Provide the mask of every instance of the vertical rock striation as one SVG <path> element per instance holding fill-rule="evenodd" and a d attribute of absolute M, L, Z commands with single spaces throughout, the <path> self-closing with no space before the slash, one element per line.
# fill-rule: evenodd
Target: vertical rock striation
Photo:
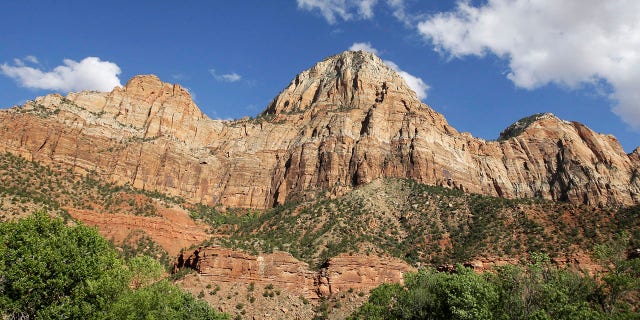
<path fill-rule="evenodd" d="M 184 88 L 161 82 L 156 76 L 138 76 L 109 93 L 91 92 L 70 93 L 67 97 L 54 94 L 38 98 L 21 106 L 0 112 L 0 151 L 12 152 L 37 161 L 64 163 L 77 172 L 96 174 L 109 181 L 181 196 L 193 201 L 232 207 L 265 208 L 292 200 L 313 197 L 320 193 L 339 194 L 382 177 L 407 177 L 427 184 L 447 186 L 470 192 L 505 197 L 536 197 L 594 205 L 628 205 L 640 203 L 639 150 L 627 155 L 614 137 L 596 133 L 579 123 L 563 121 L 548 113 L 526 118 L 504 131 L 499 141 L 485 141 L 457 131 L 438 113 L 420 101 L 399 75 L 371 53 L 349 51 L 328 58 L 296 76 L 257 118 L 232 121 L 211 120 L 200 111 Z"/>

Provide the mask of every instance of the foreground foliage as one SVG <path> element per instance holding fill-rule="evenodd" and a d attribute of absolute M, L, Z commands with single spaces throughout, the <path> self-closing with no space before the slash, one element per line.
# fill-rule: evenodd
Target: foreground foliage
<path fill-rule="evenodd" d="M 542 255 L 534 255 L 532 263 L 525 267 L 505 266 L 480 275 L 469 269 L 458 266 L 455 273 L 443 273 L 427 268 L 405 275 L 405 287 L 398 284 L 384 284 L 371 291 L 370 299 L 352 315 L 350 319 L 566 319 L 640 319 L 637 309 L 640 272 L 640 259 L 624 260 L 606 260 L 610 263 L 617 264 L 618 270 L 614 272 L 609 272 L 600 279 L 594 278 L 569 270 L 550 267 L 547 256 Z"/>
<path fill-rule="evenodd" d="M 217 314 L 205 303 L 165 281 L 158 281 L 163 273 L 162 268 L 158 262 L 147 257 L 133 258 L 126 264 L 119 258 L 110 244 L 93 229 L 83 226 L 68 227 L 59 219 L 50 219 L 45 213 L 39 212 L 30 217 L 13 222 L 0 223 L 0 317 L 10 319 L 225 319 L 226 315 Z"/>

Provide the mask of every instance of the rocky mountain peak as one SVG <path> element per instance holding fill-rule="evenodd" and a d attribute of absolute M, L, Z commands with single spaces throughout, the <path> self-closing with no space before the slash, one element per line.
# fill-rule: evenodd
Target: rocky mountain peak
<path fill-rule="evenodd" d="M 399 75 L 372 53 L 347 51 L 324 60 L 298 75 L 272 102 L 260 118 L 235 121 L 214 121 L 205 116 L 193 102 L 187 90 L 178 85 L 163 82 L 153 75 L 138 76 L 109 93 L 87 91 L 39 98 L 23 107 L 0 112 L 0 150 L 27 156 L 31 159 L 69 164 L 79 172 L 99 172 L 113 182 L 177 195 L 199 202 L 230 207 L 264 208 L 292 201 L 311 198 L 319 194 L 339 195 L 381 178 L 409 178 L 426 184 L 458 189 L 467 192 L 511 198 L 534 197 L 594 205 L 640 204 L 640 150 L 627 155 L 614 137 L 594 132 L 582 124 L 560 120 L 552 114 L 538 114 L 520 120 L 503 132 L 499 141 L 486 141 L 458 131 L 451 127 L 443 116 L 420 101 Z"/>
<path fill-rule="evenodd" d="M 546 120 L 558 122 L 563 122 L 563 120 L 559 119 L 552 113 L 538 113 L 523 118 L 519 120 L 512 124 L 500 133 L 498 140 L 499 141 L 507 140 L 514 137 L 518 136 L 524 132 L 528 128 L 533 124 L 542 120 Z"/>
<path fill-rule="evenodd" d="M 172 84 L 164 82 L 155 75 L 139 75 L 135 76 L 128 81 L 123 89 L 127 96 L 139 98 L 143 100 L 156 99 L 161 98 L 159 99 L 166 100 L 170 97 L 175 100 L 181 100 L 193 103 L 191 96 L 187 89 L 184 88 L 178 84 Z M 119 91 L 117 88 L 113 91 Z"/>
<path fill-rule="evenodd" d="M 407 105 L 417 105 L 421 104 L 414 91 L 410 89 L 400 75 L 388 66 L 378 57 L 372 53 L 361 51 L 347 51 L 329 57 L 296 76 L 290 83 L 271 103 L 264 113 L 276 115 L 283 114 L 302 113 L 312 110 L 311 106 L 333 110 L 364 109 L 374 105 L 383 103 L 389 96 L 397 96 Z"/>

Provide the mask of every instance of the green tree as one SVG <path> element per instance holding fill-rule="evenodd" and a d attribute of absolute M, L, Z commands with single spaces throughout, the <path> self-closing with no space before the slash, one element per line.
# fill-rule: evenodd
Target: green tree
<path fill-rule="evenodd" d="M 409 273 L 405 280 L 408 290 L 404 298 L 400 300 L 399 306 L 403 319 L 493 319 L 493 311 L 498 299 L 496 288 L 484 278 L 471 270 L 458 265 L 454 274 L 444 273 L 439 273 L 432 269 L 423 269 L 414 274 Z"/>
<path fill-rule="evenodd" d="M 404 287 L 397 285 L 383 285 L 373 290 L 368 301 L 352 315 L 352 319 L 528 319 L 532 320 L 553 319 L 638 319 L 640 317 L 628 302 L 624 308 L 618 307 L 618 311 L 607 314 L 600 312 L 597 301 L 599 290 L 598 282 L 586 275 L 565 269 L 552 268 L 546 255 L 532 255 L 532 262 L 525 267 L 513 266 L 505 266 L 479 275 L 470 269 L 457 266 L 454 273 L 440 273 L 431 268 L 425 268 L 413 273 L 406 273 Z M 625 274 L 614 281 L 618 288 L 624 287 L 627 293 L 638 278 L 638 274 L 625 269 L 620 269 Z M 610 281 L 605 279 L 602 285 L 609 285 Z M 638 301 L 636 297 L 625 301 Z M 638 263 L 630 260 L 626 263 Z"/>
<path fill-rule="evenodd" d="M 149 285 L 161 279 L 164 273 L 164 268 L 158 261 L 148 256 L 138 256 L 131 259 L 127 262 L 127 270 L 129 271 L 130 283 L 130 287 L 135 290 Z"/>
<path fill-rule="evenodd" d="M 383 284 L 378 287 L 373 289 L 370 294 L 368 301 L 363 304 L 351 317 L 351 319 L 370 319 L 374 320 L 393 319 L 398 319 L 397 315 L 393 314 L 393 307 L 396 305 L 398 297 L 402 295 L 404 289 L 398 284 Z"/>
<path fill-rule="evenodd" d="M 430 268 L 421 269 L 417 272 L 405 274 L 405 289 L 397 285 L 383 285 L 373 290 L 370 298 L 352 317 L 356 319 L 494 319 L 494 312 L 498 303 L 499 296 L 496 287 L 482 276 L 475 273 L 470 269 L 458 266 L 455 274 L 440 273 Z"/>
<path fill-rule="evenodd" d="M 85 319 L 99 316 L 101 311 L 123 291 L 129 281 L 121 261 L 107 241 L 98 234 L 96 230 L 82 225 L 71 227 L 65 226 L 61 219 L 51 219 L 43 212 L 38 212 L 32 216 L 18 221 L 0 224 L 0 269 L 3 273 L 0 277 L 0 312 L 7 317 L 14 318 L 26 317 L 43 319 L 58 318 Z"/>
<path fill-rule="evenodd" d="M 625 315 L 630 318 L 634 314 L 633 305 L 640 301 L 640 258 L 628 259 L 626 255 L 626 250 L 630 242 L 630 238 L 627 233 L 623 233 L 606 243 L 596 246 L 594 256 L 599 261 L 605 271 L 600 277 L 602 281 L 598 289 L 598 296 L 599 302 L 602 308 L 607 314 L 614 315 Z M 640 319 L 640 315 L 635 314 L 635 319 Z"/>
<path fill-rule="evenodd" d="M 61 219 L 50 219 L 44 212 L 39 212 L 30 217 L 13 222 L 0 223 L 0 319 L 7 319 L 227 319 L 229 315 L 216 313 L 204 302 L 196 299 L 165 280 L 157 281 L 163 274 L 161 264 L 148 257 L 138 257 L 131 259 L 126 267 L 106 240 L 99 235 L 95 229 L 80 225 L 73 227 L 65 226 Z"/>
<path fill-rule="evenodd" d="M 126 293 L 116 302 L 115 302 L 107 313 L 105 319 L 121 319 L 170 320 L 174 319 L 178 320 L 217 319 L 230 319 L 227 314 L 216 313 L 206 302 L 195 299 L 191 294 L 184 292 L 167 281 L 163 280 L 137 290 L 131 290 Z"/>

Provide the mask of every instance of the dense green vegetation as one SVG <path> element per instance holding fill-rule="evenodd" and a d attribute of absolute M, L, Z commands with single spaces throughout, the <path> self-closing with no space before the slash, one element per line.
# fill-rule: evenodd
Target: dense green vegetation
<path fill-rule="evenodd" d="M 39 212 L 31 216 L 17 221 L 0 223 L 0 317 L 13 319 L 226 319 L 226 315 L 215 313 L 205 302 L 200 301 L 160 278 L 165 273 L 157 261 L 147 257 L 132 258 L 126 263 L 118 257 L 112 246 L 93 229 L 80 225 L 73 227 L 66 226 L 61 219 L 51 219 L 45 213 Z"/>
<path fill-rule="evenodd" d="M 373 290 L 367 302 L 351 315 L 352 319 L 579 319 L 640 319 L 638 308 L 640 284 L 640 259 L 623 260 L 608 258 L 603 261 L 615 264 L 618 271 L 595 278 L 565 269 L 558 269 L 550 266 L 548 257 L 544 255 L 534 255 L 532 262 L 525 267 L 507 266 L 480 274 L 459 265 L 454 273 L 437 272 L 431 268 L 421 269 L 417 272 L 405 274 L 405 287 L 398 284 L 384 284 Z"/>

